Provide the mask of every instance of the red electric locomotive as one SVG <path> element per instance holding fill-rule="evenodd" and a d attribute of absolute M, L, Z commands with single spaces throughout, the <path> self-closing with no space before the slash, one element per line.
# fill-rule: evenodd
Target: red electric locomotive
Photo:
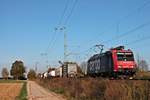
<path fill-rule="evenodd" d="M 87 70 L 87 74 L 90 76 L 109 76 L 113 77 L 124 76 L 133 76 L 135 74 L 136 68 L 136 64 L 134 60 L 134 56 L 132 51 L 130 49 L 126 50 L 125 51 L 124 46 L 118 46 L 120 47 L 113 48 L 108 51 L 104 52 L 106 53 L 97 54 L 91 57 L 88 61 Z"/>

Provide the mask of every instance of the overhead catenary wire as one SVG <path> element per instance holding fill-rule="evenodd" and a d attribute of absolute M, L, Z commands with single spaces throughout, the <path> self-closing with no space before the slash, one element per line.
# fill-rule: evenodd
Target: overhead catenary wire
<path fill-rule="evenodd" d="M 78 0 L 75 0 L 71 9 L 70 12 L 66 18 L 64 22 L 64 25 L 68 25 L 67 24 L 72 15 L 77 4 Z"/>
<path fill-rule="evenodd" d="M 122 20 L 128 18 L 129 17 L 135 13 L 140 11 L 142 9 L 147 5 L 150 3 L 150 1 L 148 1 L 144 0 L 147 1 L 143 3 L 145 4 L 143 4 L 139 7 L 129 13 L 125 16 L 121 18 L 121 20 L 117 21 L 117 25 L 118 23 L 117 28 L 117 32 L 119 32 L 119 25 Z M 128 34 L 133 32 L 146 26 L 147 26 L 147 23 L 146 23 L 144 24 L 143 24 L 133 29 L 126 32 L 125 31 L 126 34 L 125 35 L 123 34 L 118 36 L 112 39 L 120 38 L 125 36 L 128 35 Z M 92 49 L 92 47 L 90 47 L 90 48 L 80 52 L 81 53 L 85 53 Z M 111 41 L 110 39 L 109 41 Z M 149 23 L 148 22 L 148 24 L 149 24 Z M 105 40 L 105 42 L 106 42 L 106 41 Z M 108 41 L 107 40 L 107 42 L 108 42 Z"/>
<path fill-rule="evenodd" d="M 148 26 L 143 24 L 135 28 L 124 33 L 124 35 L 122 34 L 116 37 L 115 37 L 112 39 L 108 41 L 103 41 L 106 42 L 110 42 L 115 39 L 116 40 L 125 36 L 126 36 L 131 33 L 136 31 L 137 30 L 142 28 L 146 26 Z M 65 23 L 64 21 L 64 25 L 68 25 L 67 24 L 70 18 L 71 17 L 75 7 L 77 3 L 77 0 L 74 2 L 74 3 L 70 13 L 69 14 L 66 18 Z M 149 1 L 147 2 L 146 2 L 140 7 L 136 10 L 135 9 L 136 12 L 141 10 L 142 9 L 148 4 L 150 3 L 150 1 Z M 127 18 L 131 15 L 133 14 L 129 14 L 125 17 L 123 18 Z M 65 9 L 63 12 L 66 12 L 67 8 L 69 7 L 67 6 L 65 6 L 66 11 Z M 63 16 L 62 20 L 65 16 L 65 13 L 63 13 L 62 17 Z M 62 24 L 62 21 L 58 22 Z M 69 4 L 69 3 L 68 2 L 68 4 Z M 55 43 L 55 42 L 54 41 L 54 43 Z"/>
<path fill-rule="evenodd" d="M 106 41 L 102 42 L 102 44 L 105 43 L 111 42 L 111 41 L 119 39 L 130 34 L 134 34 L 132 33 L 140 29 L 145 27 L 146 26 L 150 25 L 150 20 L 149 22 L 142 24 L 124 33 L 116 37 L 113 37 L 113 38 Z M 81 52 L 79 53 L 83 53 L 86 52 L 91 49 L 93 48 L 93 46 L 88 49 L 84 50 Z"/>
<path fill-rule="evenodd" d="M 64 9 L 60 18 L 58 25 L 61 25 L 63 20 L 65 16 L 65 14 L 68 8 L 69 4 L 69 1 L 71 0 L 67 0 L 66 4 L 65 5 Z"/>
<path fill-rule="evenodd" d="M 67 0 L 63 11 L 61 15 L 60 19 L 56 28 L 55 29 L 54 34 L 53 34 L 51 39 L 46 50 L 45 50 L 47 53 L 48 55 L 49 48 L 52 50 L 56 42 L 58 34 L 58 31 L 62 31 L 60 30 L 65 27 L 73 13 L 74 10 L 77 3 L 77 0 L 74 1 L 73 4 L 72 8 L 71 9 L 69 14 L 68 15 L 67 17 L 67 11 L 69 7 L 69 1 L 71 0 Z M 66 18 L 65 16 L 66 14 Z"/>
<path fill-rule="evenodd" d="M 61 26 L 60 31 L 61 29 L 65 30 L 68 22 L 73 13 L 74 10 L 77 3 L 77 0 L 75 0 L 73 3 L 73 5 L 70 12 L 66 18 L 66 19 L 63 24 L 63 26 Z M 65 62 L 67 60 L 67 56 L 71 54 L 69 52 L 68 54 L 67 47 L 68 47 L 67 42 L 67 34 L 68 33 L 64 32 L 64 60 Z"/>
<path fill-rule="evenodd" d="M 121 20 L 118 20 L 117 25 L 117 33 L 119 30 L 119 26 L 122 20 L 127 18 L 136 12 L 140 11 L 142 9 L 146 6 L 150 4 L 150 0 L 146 1 L 145 2 L 145 3 L 141 5 L 141 6 L 127 14 L 127 15 L 121 18 Z M 105 43 L 110 42 L 115 39 L 118 39 L 127 35 L 130 33 L 135 31 L 146 26 L 147 26 L 147 23 L 149 26 L 150 22 L 146 23 L 145 23 L 139 26 L 138 26 L 135 28 L 127 32 L 125 32 L 125 33 L 118 36 L 112 38 L 112 39 L 105 41 L 103 42 L 107 42 Z"/>
<path fill-rule="evenodd" d="M 65 22 L 65 26 L 70 18 L 72 14 L 73 11 L 76 5 L 77 2 L 77 0 L 75 1 L 71 10 L 70 14 L 67 17 Z M 135 31 L 138 29 L 144 27 L 145 25 L 143 24 L 143 25 L 141 25 L 141 26 L 137 27 L 134 29 L 129 31 L 125 33 L 128 33 L 128 34 Z M 133 11 L 133 12 L 139 11 L 144 8 L 146 5 L 150 3 L 149 1 L 145 3 L 141 6 L 136 11 Z M 129 17 L 131 15 L 132 12 L 128 14 L 127 16 L 124 17 L 125 18 Z M 90 50 L 92 48 L 83 51 L 83 52 L 86 52 Z M 120 35 L 119 37 L 122 37 L 123 35 Z M 116 38 L 118 38 L 118 36 Z M 120 28 L 118 27 L 118 28 Z M 118 29 L 119 30 L 119 29 Z M 110 40 L 109 40 L 110 41 Z"/>
<path fill-rule="evenodd" d="M 113 37 L 113 38 L 106 41 L 102 42 L 103 43 L 111 42 L 112 40 L 116 40 L 121 38 L 130 34 L 134 34 L 132 33 L 142 28 L 144 28 L 144 27 L 149 25 L 150 23 L 150 22 L 147 23 L 145 23 L 136 27 L 135 28 L 128 31 L 116 37 Z M 141 6 L 127 14 L 127 15 L 121 18 L 121 20 L 118 20 L 117 23 L 117 33 L 119 33 L 119 26 L 122 20 L 128 18 L 135 13 L 138 12 L 143 9 L 146 5 L 150 4 L 150 1 L 145 1 L 144 4 L 141 5 Z M 79 53 L 84 53 L 89 51 L 91 48 L 90 48 L 88 49 L 87 49 Z M 136 40 L 137 41 L 140 39 Z"/>
<path fill-rule="evenodd" d="M 128 31 L 118 36 L 114 37 L 113 38 L 103 42 L 103 43 L 107 43 L 112 41 L 115 40 L 119 39 L 130 34 L 135 31 L 139 29 L 144 28 L 144 27 L 149 25 L 150 24 L 150 20 L 148 23 L 145 23 L 140 25 L 135 28 Z M 125 19 L 137 12 L 138 12 L 144 8 L 146 6 L 150 4 L 150 0 L 146 1 L 148 0 L 145 0 L 144 4 L 143 4 L 139 7 L 129 13 L 125 16 L 121 18 L 121 20 L 118 20 L 117 25 L 117 34 L 119 31 L 119 26 L 122 20 Z"/>
<path fill-rule="evenodd" d="M 150 25 L 150 20 L 149 22 L 142 24 L 124 33 L 114 37 L 113 38 L 106 41 L 101 42 L 104 43 L 112 42 L 113 41 L 121 38 L 128 35 L 133 34 L 133 32 L 134 32 L 149 25 Z"/>
<path fill-rule="evenodd" d="M 123 20 L 128 18 L 133 15 L 133 14 L 138 12 L 144 8 L 146 6 L 150 4 L 150 0 L 145 0 L 144 3 L 135 9 L 131 11 L 125 16 L 124 16 L 119 20 L 116 22 L 117 26 L 117 33 L 119 33 L 119 28 L 120 24 L 122 21 Z M 118 37 L 113 37 L 113 39 L 110 39 L 103 42 L 101 43 L 104 43 L 107 42 L 105 43 L 110 42 L 114 39 L 119 37 L 123 37 L 125 36 L 121 36 L 124 34 L 117 36 Z M 107 31 L 102 32 L 100 33 L 101 35 L 105 33 Z M 90 43 L 92 40 L 91 38 Z M 85 42 L 86 44 L 88 43 L 86 42 Z M 130 30 L 133 31 L 135 30 Z M 128 33 L 127 31 L 126 33 Z M 86 51 L 85 49 L 84 51 Z M 141 26 L 142 28 L 142 25 Z M 139 27 L 140 27 L 140 26 L 139 25 Z M 130 33 L 130 32 L 129 31 L 129 33 Z M 97 35 L 97 37 L 98 37 L 98 36 Z"/>
<path fill-rule="evenodd" d="M 69 4 L 69 0 L 67 0 L 63 11 L 60 17 L 60 19 L 57 26 L 54 30 L 52 37 L 48 45 L 48 46 L 45 51 L 47 53 L 50 47 L 51 48 L 53 48 L 51 47 L 55 45 L 54 44 L 57 39 L 56 35 L 57 37 L 57 31 L 60 26 L 61 25 L 64 18 L 66 12 Z"/>
<path fill-rule="evenodd" d="M 88 58 L 94 54 L 94 53 L 99 54 L 103 52 L 102 51 L 99 53 L 95 50 L 96 45 L 92 46 L 88 49 L 84 50 L 79 53 L 81 55 L 83 55 L 82 59 L 83 57 L 84 61 L 88 59 L 86 58 Z M 110 49 L 110 48 L 103 45 L 104 49 Z M 80 55 L 80 57 L 81 57 L 81 56 Z"/>
<path fill-rule="evenodd" d="M 63 24 L 63 20 L 65 18 L 65 14 L 66 13 L 69 6 L 69 0 L 67 0 L 66 4 L 65 5 L 63 12 L 61 15 L 60 19 L 58 24 L 58 27 L 54 29 L 58 29 L 55 31 L 55 34 L 57 34 L 57 32 L 56 31 L 59 30 L 60 28 L 65 27 L 66 24 L 66 25 L 72 14 L 74 10 L 77 3 L 77 0 L 75 0 L 75 2 L 73 3 L 73 6 L 70 13 L 68 14 L 67 18 Z M 57 39 L 55 39 L 54 44 Z M 56 36 L 56 35 L 55 35 Z"/>
<path fill-rule="evenodd" d="M 59 29 L 55 28 L 51 38 L 45 51 L 45 53 L 48 53 L 49 49 L 51 49 L 55 42 L 57 34 L 57 30 Z"/>
<path fill-rule="evenodd" d="M 139 39 L 137 39 L 128 43 L 127 43 L 123 45 L 127 45 L 126 46 L 134 44 L 145 41 L 150 39 L 150 36 L 146 36 L 144 37 L 143 37 Z M 86 53 L 87 55 L 87 51 L 88 53 L 91 49 L 92 51 L 92 47 L 89 49 L 87 49 L 79 53 L 84 54 Z M 88 54 L 89 56 L 89 53 Z M 86 55 L 85 54 L 85 56 L 86 56 Z"/>
<path fill-rule="evenodd" d="M 56 35 L 56 28 L 53 33 L 52 37 L 49 43 L 48 42 L 48 47 L 46 48 L 45 53 L 47 53 L 52 44 L 54 39 L 55 39 Z"/>
<path fill-rule="evenodd" d="M 150 0 L 145 0 L 143 4 L 133 10 L 129 11 L 129 13 L 121 18 L 122 19 L 118 20 L 118 24 L 119 23 L 123 20 L 128 18 L 134 14 L 138 12 L 144 8 L 148 5 L 150 4 Z"/>
<path fill-rule="evenodd" d="M 150 36 L 146 36 L 144 37 L 143 37 L 139 39 L 137 39 L 126 44 L 124 45 L 130 45 L 144 41 L 149 40 L 150 38 Z"/>

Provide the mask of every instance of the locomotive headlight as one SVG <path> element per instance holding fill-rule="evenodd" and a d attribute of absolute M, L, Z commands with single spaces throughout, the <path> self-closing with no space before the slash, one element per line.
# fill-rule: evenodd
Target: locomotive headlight
<path fill-rule="evenodd" d="M 134 66 L 129 66 L 132 68 L 134 68 Z"/>
<path fill-rule="evenodd" d="M 122 68 L 122 66 L 118 66 L 118 68 Z"/>

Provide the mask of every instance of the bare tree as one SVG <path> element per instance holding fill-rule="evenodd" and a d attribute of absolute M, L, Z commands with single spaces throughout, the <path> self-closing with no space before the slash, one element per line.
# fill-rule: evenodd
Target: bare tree
<path fill-rule="evenodd" d="M 82 62 L 80 66 L 81 66 L 81 69 L 84 74 L 87 74 L 87 62 Z"/>
<path fill-rule="evenodd" d="M 4 79 L 8 79 L 9 75 L 9 73 L 7 69 L 8 68 L 3 68 L 2 71 L 2 76 Z"/>
<path fill-rule="evenodd" d="M 144 71 L 148 71 L 148 62 L 147 64 L 146 60 L 140 60 L 139 63 L 139 65 L 138 65 L 140 69 L 142 69 Z"/>
<path fill-rule="evenodd" d="M 147 62 L 146 61 L 145 59 L 144 61 L 143 57 L 142 59 L 138 53 L 137 56 L 137 64 L 138 70 L 147 71 L 148 71 L 149 68 L 147 67 L 149 66 Z"/>

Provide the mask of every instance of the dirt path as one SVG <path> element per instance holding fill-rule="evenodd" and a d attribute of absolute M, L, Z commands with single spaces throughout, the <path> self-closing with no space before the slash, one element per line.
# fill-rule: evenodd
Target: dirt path
<path fill-rule="evenodd" d="M 52 92 L 47 91 L 42 87 L 40 86 L 36 83 L 32 81 L 28 81 L 27 87 L 28 93 L 28 97 L 29 99 L 27 100 L 66 100 L 61 96 Z"/>

